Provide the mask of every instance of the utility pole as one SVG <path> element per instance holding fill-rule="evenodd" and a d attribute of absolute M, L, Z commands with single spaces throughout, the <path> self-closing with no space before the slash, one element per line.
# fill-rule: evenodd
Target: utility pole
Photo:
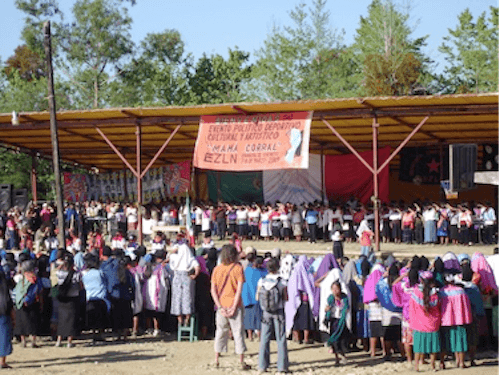
<path fill-rule="evenodd" d="M 50 21 L 45 22 L 43 27 L 44 33 L 44 46 L 46 57 L 48 80 L 48 100 L 50 116 L 50 127 L 52 148 L 53 164 L 53 168 L 55 179 L 56 201 L 58 225 L 58 237 L 60 249 L 61 248 L 65 249 L 64 211 L 60 167 L 60 161 L 56 112 L 56 104 L 54 91 L 53 78 L 52 55 L 51 40 Z"/>

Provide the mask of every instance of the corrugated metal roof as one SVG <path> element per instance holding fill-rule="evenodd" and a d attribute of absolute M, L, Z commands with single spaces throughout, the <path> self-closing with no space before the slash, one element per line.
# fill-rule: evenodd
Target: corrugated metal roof
<path fill-rule="evenodd" d="M 425 116 L 431 116 L 420 131 L 413 137 L 407 146 L 458 143 L 496 143 L 498 138 L 498 93 L 457 95 L 357 98 L 297 101 L 273 103 L 243 103 L 208 105 L 141 108 L 115 108 L 78 111 L 62 111 L 57 114 L 61 156 L 63 160 L 101 169 L 124 169 L 124 164 L 97 132 L 96 126 L 120 149 L 131 164 L 135 165 L 136 123 L 140 123 L 142 134 L 143 164 L 147 165 L 178 123 L 182 126 L 155 164 L 155 166 L 191 159 L 201 115 L 300 111 L 314 110 L 310 147 L 312 153 L 338 154 L 348 152 L 340 141 L 321 120 L 323 119 L 336 128 L 339 133 L 358 150 L 372 149 L 372 123 L 375 115 L 379 124 L 379 147 L 389 145 L 395 148 Z M 20 126 L 11 125 L 11 114 L 0 114 L 0 143 L 26 151 L 33 151 L 49 155 L 51 151 L 49 112 L 27 112 L 19 114 Z"/>

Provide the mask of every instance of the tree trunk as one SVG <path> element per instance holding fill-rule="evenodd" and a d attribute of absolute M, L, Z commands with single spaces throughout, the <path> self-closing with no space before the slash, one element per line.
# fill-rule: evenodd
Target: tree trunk
<path fill-rule="evenodd" d="M 94 101 L 93 106 L 94 108 L 98 108 L 98 99 L 99 89 L 98 80 L 97 77 L 94 81 Z"/>

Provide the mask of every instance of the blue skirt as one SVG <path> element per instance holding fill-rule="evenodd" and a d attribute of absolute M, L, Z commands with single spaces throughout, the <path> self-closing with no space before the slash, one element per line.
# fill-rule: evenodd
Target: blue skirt
<path fill-rule="evenodd" d="M 369 338 L 370 336 L 369 314 L 368 310 L 361 309 L 357 311 L 357 338 Z"/>
<path fill-rule="evenodd" d="M 244 318 L 244 328 L 247 330 L 261 330 L 262 310 L 259 303 L 245 307 Z"/>
<path fill-rule="evenodd" d="M 10 316 L 0 315 L 0 357 L 4 357 L 10 355 L 12 352 L 12 346 L 13 330 L 11 318 Z"/>

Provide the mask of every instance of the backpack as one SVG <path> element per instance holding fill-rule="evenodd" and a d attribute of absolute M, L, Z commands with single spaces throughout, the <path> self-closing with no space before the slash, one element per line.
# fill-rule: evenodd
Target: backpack
<path fill-rule="evenodd" d="M 283 308 L 280 305 L 282 298 L 278 285 L 281 278 L 277 278 L 278 282 L 269 290 L 263 287 L 261 287 L 259 291 L 258 298 L 260 305 L 263 311 L 270 313 L 275 313 L 279 308 Z"/>

